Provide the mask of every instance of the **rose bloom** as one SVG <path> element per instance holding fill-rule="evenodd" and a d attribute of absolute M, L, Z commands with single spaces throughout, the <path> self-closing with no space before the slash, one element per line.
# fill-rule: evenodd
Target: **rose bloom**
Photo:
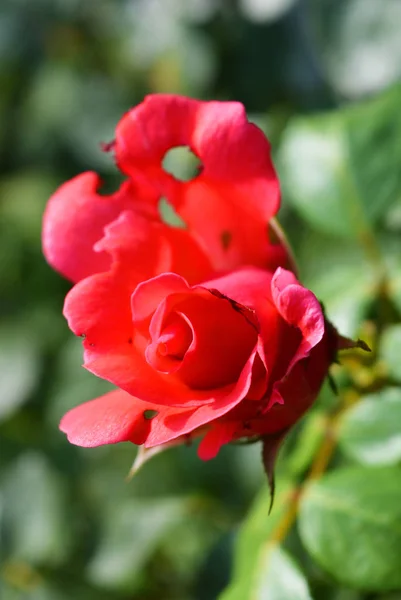
<path fill-rule="evenodd" d="M 114 142 L 107 147 L 114 152 L 116 163 L 126 177 L 118 191 L 111 195 L 99 195 L 100 180 L 95 173 L 85 173 L 64 184 L 51 198 L 44 214 L 43 249 L 49 264 L 76 284 L 66 297 L 64 313 L 73 332 L 83 338 L 85 368 L 116 385 L 116 390 L 72 409 L 62 419 L 60 427 L 71 443 L 88 447 L 127 441 L 149 448 L 200 438 L 198 453 L 202 459 L 214 458 L 223 444 L 242 438 L 261 438 L 268 449 L 274 447 L 314 401 L 342 342 L 333 327 L 328 325 L 316 296 L 298 282 L 289 249 L 274 219 L 279 207 L 279 184 L 271 161 L 269 144 L 261 130 L 248 122 L 242 105 L 234 102 L 204 102 L 172 95 L 153 95 L 125 115 L 118 125 Z M 171 148 L 187 146 L 201 163 L 197 175 L 189 181 L 181 181 L 163 169 L 163 158 Z M 172 227 L 162 219 L 159 207 L 162 198 L 185 223 L 185 228 Z"/>

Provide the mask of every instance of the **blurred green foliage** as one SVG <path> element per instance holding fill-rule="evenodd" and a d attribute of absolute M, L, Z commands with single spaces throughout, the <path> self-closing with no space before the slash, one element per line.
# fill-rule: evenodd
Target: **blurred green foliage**
<path fill-rule="evenodd" d="M 226 600 L 399 600 L 401 564 L 400 512 L 401 312 L 401 87 L 401 6 L 396 0 L 2 0 L 0 11 L 0 591 L 1 600 L 211 600 L 220 596 Z M 283 187 L 282 219 L 294 247 L 303 279 L 324 303 L 329 316 L 344 334 L 361 335 L 374 347 L 370 358 L 351 357 L 333 374 L 347 402 L 336 424 L 338 447 L 333 459 L 334 472 L 308 485 L 300 504 L 299 529 L 291 529 L 282 546 L 271 535 L 327 435 L 327 423 L 340 404 L 326 385 L 317 404 L 291 435 L 280 458 L 279 489 L 273 514 L 268 518 L 268 494 L 265 488 L 249 508 L 264 480 L 258 446 L 224 448 L 216 460 L 202 464 L 193 448 L 175 448 L 155 458 L 127 484 L 124 480 L 136 453 L 131 445 L 84 450 L 68 445 L 57 424 L 66 409 L 108 391 L 109 385 L 81 369 L 81 342 L 72 338 L 60 311 L 69 285 L 45 264 L 40 247 L 41 216 L 48 197 L 63 180 L 92 168 L 103 175 L 106 189 L 114 189 L 120 179 L 110 157 L 101 152 L 100 143 L 111 140 L 120 115 L 150 92 L 175 92 L 203 98 L 235 99 L 244 102 L 252 119 L 267 132 L 272 142 Z"/>

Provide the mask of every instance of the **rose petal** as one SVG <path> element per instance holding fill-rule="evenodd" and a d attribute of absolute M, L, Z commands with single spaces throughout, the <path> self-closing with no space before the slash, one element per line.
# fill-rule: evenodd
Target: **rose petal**
<path fill-rule="evenodd" d="M 243 105 L 237 102 L 205 102 L 173 95 L 162 94 L 147 96 L 142 103 L 127 113 L 120 122 L 117 128 L 114 148 L 117 160 L 123 171 L 130 175 L 144 176 L 147 174 L 162 178 L 164 173 L 161 162 L 166 152 L 176 146 L 189 146 L 196 156 L 202 161 L 203 171 L 210 179 L 225 182 L 233 181 L 257 186 L 261 194 L 250 195 L 248 210 L 251 208 L 262 213 L 261 217 L 267 222 L 277 211 L 279 206 L 279 195 L 278 182 L 270 156 L 270 145 L 262 131 L 253 124 L 248 122 Z"/>
<path fill-rule="evenodd" d="M 170 432 L 170 439 L 196 432 L 199 428 L 212 422 L 233 410 L 246 396 L 251 384 L 253 364 L 256 356 L 256 349 L 255 349 L 241 373 L 235 385 L 221 390 L 215 396 L 212 403 L 208 404 L 204 402 L 200 403 L 198 407 L 192 407 L 187 410 L 176 411 L 166 415 L 164 425 Z M 144 445 L 147 447 L 151 447 L 157 443 L 152 438 L 151 434 Z"/>
<path fill-rule="evenodd" d="M 232 440 L 236 425 L 237 424 L 231 422 L 229 423 L 217 423 L 208 431 L 201 441 L 198 448 L 198 456 L 203 460 L 209 460 L 215 458 L 224 444 L 228 443 Z"/>
<path fill-rule="evenodd" d="M 176 306 L 176 310 L 185 318 L 192 329 L 193 335 L 193 340 L 187 352 L 177 373 L 180 379 L 193 389 L 209 389 L 222 387 L 236 381 L 244 365 L 247 361 L 258 341 L 258 333 L 256 329 L 239 310 L 234 309 L 230 303 L 209 293 L 207 297 L 195 291 Z"/>
<path fill-rule="evenodd" d="M 167 272 L 175 272 L 186 278 L 191 282 L 197 282 L 211 275 L 212 269 L 209 260 L 188 231 L 170 227 L 163 223 L 149 218 L 132 211 L 123 211 L 117 219 L 105 227 L 105 235 L 95 246 L 95 250 L 109 252 L 116 263 L 121 262 L 124 269 L 135 270 L 141 280 L 148 279 L 157 274 Z"/>
<path fill-rule="evenodd" d="M 287 323 L 299 329 L 302 334 L 302 342 L 292 362 L 290 367 L 303 357 L 307 356 L 311 349 L 318 344 L 323 337 L 325 329 L 325 325 L 323 312 L 319 302 L 314 294 L 309 290 L 303 287 L 297 280 L 294 274 L 279 267 L 272 278 L 272 296 L 279 312 Z"/>
<path fill-rule="evenodd" d="M 97 191 L 101 184 L 99 176 L 91 171 L 80 175 L 61 186 L 49 200 L 43 219 L 43 251 L 50 265 L 70 280 L 77 282 L 89 275 L 106 270 L 111 266 L 110 255 L 99 248 L 98 252 L 94 251 L 94 244 L 103 237 L 105 226 L 117 218 L 122 211 L 129 208 L 135 208 L 142 213 L 151 214 L 156 217 L 155 208 L 151 208 L 150 202 L 152 198 L 150 194 L 146 194 L 131 182 L 125 182 L 115 194 L 102 196 Z"/>
<path fill-rule="evenodd" d="M 71 443 L 83 447 L 94 447 L 122 442 L 130 442 L 140 445 L 147 442 L 146 446 L 151 447 L 162 445 L 180 438 L 175 431 L 168 428 L 165 423 L 167 417 L 177 414 L 183 410 L 172 407 L 155 405 L 141 400 L 121 390 L 115 390 L 100 397 L 82 404 L 72 409 L 63 416 L 60 423 L 60 430 L 67 434 L 68 439 Z"/>
<path fill-rule="evenodd" d="M 277 359 L 277 363 L 280 367 L 272 374 L 274 382 L 270 398 L 264 410 L 265 418 L 251 425 L 260 433 L 272 433 L 293 425 L 310 406 L 315 399 L 326 375 L 332 359 L 331 345 L 337 343 L 326 330 L 324 315 L 318 300 L 313 293 L 302 286 L 291 272 L 278 268 L 272 280 L 272 295 L 278 310 L 290 328 L 282 328 L 283 337 L 280 344 L 283 349 Z M 286 365 L 284 372 L 281 368 Z"/>
<path fill-rule="evenodd" d="M 147 403 L 121 390 L 116 390 L 71 409 L 62 419 L 60 423 L 60 430 L 67 434 L 69 442 L 82 447 L 96 447 L 102 445 L 123 442 L 132 442 L 138 445 L 142 444 L 149 448 L 169 443 L 174 440 L 181 441 L 201 435 L 203 430 L 203 425 L 208 422 L 206 410 L 200 411 L 196 409 L 185 410 L 178 408 Z M 221 445 L 231 440 L 233 431 L 233 424 L 216 425 L 217 433 L 213 428 L 211 434 L 207 434 L 207 439 L 201 443 L 200 454 L 202 459 L 207 460 L 216 455 Z M 223 413 L 221 407 L 215 414 Z M 182 427 L 177 429 L 177 423 L 181 423 Z"/>
<path fill-rule="evenodd" d="M 258 404 L 246 398 L 220 420 L 225 423 L 236 422 L 235 437 L 244 437 L 269 434 L 281 431 L 292 426 L 310 406 L 316 398 L 333 357 L 333 350 L 337 347 L 336 334 L 332 328 L 326 329 L 323 312 L 314 294 L 301 286 L 292 273 L 279 268 L 271 280 L 272 297 L 276 306 L 275 311 L 282 315 L 277 330 L 276 346 L 277 350 L 269 375 L 270 384 L 264 402 Z"/>
<path fill-rule="evenodd" d="M 267 370 L 270 371 L 276 359 L 280 335 L 282 320 L 273 302 L 271 291 L 272 272 L 250 267 L 240 269 L 214 280 L 207 281 L 203 285 L 210 289 L 217 289 L 228 298 L 240 305 L 247 307 L 246 315 L 248 320 L 255 323 L 260 331 L 260 339 L 258 353 Z"/>
<path fill-rule="evenodd" d="M 163 300 L 169 295 L 183 293 L 187 293 L 190 289 L 186 280 L 179 275 L 172 273 L 163 273 L 158 276 L 139 283 L 132 295 L 131 301 L 133 320 L 138 323 L 149 318 L 155 311 Z"/>
<path fill-rule="evenodd" d="M 228 270 L 244 264 L 275 267 L 279 264 L 287 264 L 287 252 L 283 244 L 279 242 L 280 252 L 270 243 L 267 225 L 279 208 L 279 185 L 270 156 L 270 145 L 261 130 L 247 121 L 244 106 L 235 102 L 204 102 L 172 95 L 153 95 L 126 114 L 117 127 L 114 147 L 118 164 L 123 171 L 138 181 L 153 185 L 158 194 L 168 199 L 207 252 L 216 270 Z M 190 182 L 181 182 L 163 170 L 162 161 L 167 151 L 178 146 L 188 146 L 203 164 L 200 174 Z"/>
<path fill-rule="evenodd" d="M 60 430 L 67 434 L 68 440 L 73 444 L 84 447 L 93 447 L 127 441 L 142 445 L 146 439 L 150 429 L 150 420 L 146 419 L 144 415 L 145 411 L 154 408 L 139 401 L 127 393 L 120 390 L 115 390 L 105 395 L 80 405 L 70 410 L 62 419 L 60 423 Z"/>

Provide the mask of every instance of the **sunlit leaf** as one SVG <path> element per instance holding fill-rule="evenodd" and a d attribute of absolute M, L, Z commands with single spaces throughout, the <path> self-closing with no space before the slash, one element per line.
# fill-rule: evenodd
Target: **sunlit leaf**
<path fill-rule="evenodd" d="M 267 546 L 265 552 L 261 554 L 260 561 L 258 568 L 258 576 L 255 582 L 255 590 L 252 595 L 252 599 L 257 600 L 311 600 L 311 597 L 306 578 L 291 557 L 284 551 L 278 547 L 271 549 Z"/>
<path fill-rule="evenodd" d="M 288 507 L 294 490 L 290 482 L 278 480 L 275 504 L 269 517 L 270 495 L 269 490 L 265 489 L 259 494 L 242 527 L 237 539 L 232 580 L 229 586 L 221 595 L 220 600 L 243 600 L 247 598 L 264 598 L 263 594 L 253 596 L 268 583 L 263 578 L 268 566 L 265 552 L 277 552 L 276 543 L 271 540 L 272 533 Z"/>
<path fill-rule="evenodd" d="M 304 282 L 316 295 L 323 304 L 327 316 L 343 335 L 354 336 L 358 333 L 358 329 L 365 316 L 374 297 L 377 293 L 378 285 L 375 271 L 369 263 L 360 248 L 354 244 L 325 238 L 323 235 L 309 234 L 300 248 L 299 257 L 301 277 Z"/>
<path fill-rule="evenodd" d="M 4 521 L 6 525 L 7 537 L 10 541 L 10 556 L 15 559 L 25 560 L 29 563 L 38 564 L 59 565 L 66 557 L 70 551 L 72 539 L 71 515 L 67 507 L 68 500 L 66 496 L 65 484 L 57 473 L 52 468 L 44 456 L 32 452 L 25 454 L 14 463 L 10 467 L 4 482 Z"/>
<path fill-rule="evenodd" d="M 357 240 L 362 245 L 372 244 L 370 229 L 399 196 L 401 189 L 401 176 L 399 166 L 401 158 L 401 118 L 399 108 L 401 100 L 401 88 L 397 87 L 378 98 L 362 104 L 320 115 L 301 117 L 291 120 L 285 133 L 279 156 L 279 170 L 282 177 L 284 194 L 304 218 L 316 229 L 345 238 Z"/>
<path fill-rule="evenodd" d="M 29 397 L 37 384 L 40 373 L 40 358 L 38 355 L 38 348 L 29 331 L 16 325 L 7 324 L 0 327 L 0 420 L 7 418 L 17 411 L 22 404 L 29 400 Z"/>
<path fill-rule="evenodd" d="M 401 545 L 401 505 L 400 501 L 401 471 L 398 467 L 379 468 L 351 468 L 336 471 L 311 484 L 302 497 L 299 518 L 299 528 L 302 541 L 314 559 L 334 578 L 345 585 L 362 590 L 379 591 L 393 590 L 401 587 L 401 571 L 400 567 Z"/>
<path fill-rule="evenodd" d="M 241 0 L 240 5 L 245 16 L 252 21 L 258 22 L 273 21 L 282 17 L 294 4 L 296 0 Z"/>
<path fill-rule="evenodd" d="M 105 515 L 100 536 L 99 545 L 93 557 L 88 566 L 88 576 L 91 581 L 108 589 L 132 590 L 135 586 L 139 573 L 162 539 L 181 518 L 188 508 L 188 499 L 165 498 L 157 500 L 128 500 L 116 503 Z"/>
<path fill-rule="evenodd" d="M 351 98 L 381 90 L 399 79 L 401 72 L 401 39 L 399 35 L 401 24 L 401 7 L 398 0 L 309 0 L 313 39 L 316 44 L 319 61 L 322 63 L 325 75 L 336 91 Z"/>
<path fill-rule="evenodd" d="M 401 382 L 401 363 L 400 359 L 401 353 L 401 325 L 395 325 L 387 328 L 383 333 L 380 346 L 380 357 L 384 362 L 388 373 L 396 382 Z"/>
<path fill-rule="evenodd" d="M 397 463 L 401 461 L 401 388 L 390 388 L 378 393 L 367 396 L 361 402 L 347 410 L 341 419 L 339 426 L 339 442 L 344 452 L 352 458 L 362 463 L 374 465 Z"/>

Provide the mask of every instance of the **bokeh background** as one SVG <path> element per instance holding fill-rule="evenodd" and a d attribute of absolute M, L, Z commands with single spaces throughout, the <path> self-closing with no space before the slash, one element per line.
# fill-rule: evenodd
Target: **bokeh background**
<path fill-rule="evenodd" d="M 209 464 L 196 458 L 196 448 L 176 448 L 156 457 L 128 484 L 124 479 L 136 454 L 130 444 L 87 450 L 70 446 L 58 429 L 59 419 L 68 408 L 107 391 L 108 385 L 81 369 L 81 344 L 69 331 L 60 311 L 70 285 L 45 265 L 40 246 L 41 219 L 46 200 L 61 182 L 87 169 L 100 172 L 109 191 L 121 181 L 110 155 L 102 152 L 100 144 L 111 140 L 120 115 L 151 92 L 175 92 L 205 99 L 235 99 L 244 103 L 250 116 L 269 136 L 283 184 L 282 222 L 287 229 L 305 280 L 323 299 L 329 313 L 343 333 L 362 334 L 374 340 L 375 294 L 380 257 L 372 231 L 378 231 L 386 246 L 395 248 L 388 261 L 397 265 L 401 222 L 400 165 L 401 97 L 397 83 L 401 75 L 401 2 L 392 0 L 0 0 L 0 599 L 5 600 L 214 600 L 229 582 L 236 533 L 264 479 L 258 446 L 228 446 Z M 399 599 L 401 595 L 363 595 L 334 582 L 304 559 L 315 600 Z M 282 454 L 296 473 L 308 464 L 312 449 L 293 445 L 304 430 L 300 424 Z M 399 320 L 401 285 L 398 266 L 393 268 L 391 322 Z M 336 403 L 332 393 L 325 387 L 317 409 Z M 363 386 L 372 378 L 369 366 L 356 374 Z M 295 534 L 290 542 L 302 561 L 302 552 Z M 356 174 L 353 182 L 346 174 L 350 163 Z"/>

